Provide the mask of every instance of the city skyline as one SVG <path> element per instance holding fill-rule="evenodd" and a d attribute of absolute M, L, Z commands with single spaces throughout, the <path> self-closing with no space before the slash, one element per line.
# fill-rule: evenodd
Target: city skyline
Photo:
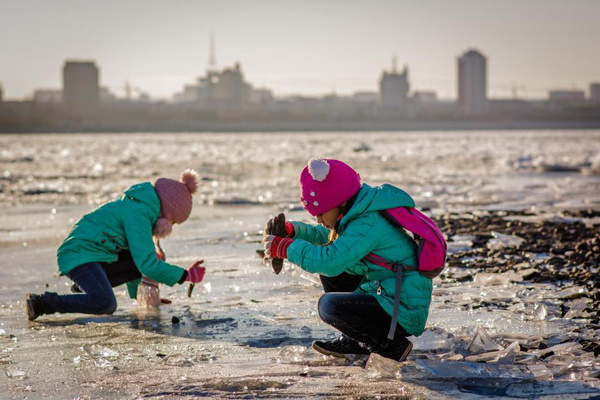
<path fill-rule="evenodd" d="M 331 2 L 317 7 L 289 2 L 264 2 L 251 4 L 229 1 L 219 5 L 203 2 L 144 3 L 128 1 L 117 7 L 88 2 L 58 1 L 48 4 L 28 0 L 18 3 L 1 1 L 2 9 L 15 17 L 5 21 L 5 28 L 13 34 L 0 39 L 3 49 L 0 78 L 6 100 L 28 97 L 38 88 L 61 88 L 60 68 L 65 59 L 93 59 L 102 67 L 101 84 L 122 95 L 126 81 L 157 98 L 169 99 L 182 87 L 205 73 L 209 60 L 209 40 L 211 32 L 215 33 L 217 68 L 224 68 L 240 61 L 247 79 L 257 87 L 267 87 L 277 95 L 295 94 L 320 95 L 334 91 L 342 95 L 364 90 L 377 91 L 381 71 L 390 69 L 392 56 L 396 56 L 400 67 L 409 65 L 412 91 L 432 90 L 442 99 L 457 99 L 456 58 L 469 48 L 478 48 L 488 59 L 489 97 L 512 97 L 516 87 L 520 98 L 547 98 L 549 90 L 578 88 L 588 93 L 590 83 L 600 80 L 600 55 L 593 51 L 595 38 L 600 37 L 600 26 L 593 20 L 600 11 L 600 2 L 582 1 L 572 4 L 560 1 L 532 1 L 518 7 L 469 1 L 445 3 L 435 1 L 394 4 L 345 2 L 344 13 L 339 13 L 340 2 Z M 501 34 L 493 34 L 500 27 L 512 37 L 500 41 Z M 157 25 L 168 31 L 153 33 Z"/>

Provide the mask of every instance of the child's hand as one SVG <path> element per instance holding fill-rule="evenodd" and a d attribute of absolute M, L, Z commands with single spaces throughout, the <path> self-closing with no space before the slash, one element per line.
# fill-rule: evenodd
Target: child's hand
<path fill-rule="evenodd" d="M 201 282 L 205 273 L 205 267 L 199 267 L 201 266 L 199 265 L 203 263 L 203 259 L 196 262 L 187 270 L 187 276 L 186 281 L 188 281 L 195 284 Z"/>
<path fill-rule="evenodd" d="M 278 258 L 283 259 L 287 259 L 287 251 L 288 247 L 292 244 L 294 240 L 289 238 L 282 238 L 277 236 L 269 235 L 264 240 L 265 257 L 270 259 L 274 259 Z"/>
<path fill-rule="evenodd" d="M 268 236 L 271 235 L 282 236 L 282 232 L 278 233 L 273 230 L 276 224 L 276 218 L 282 218 L 285 224 L 285 237 L 290 238 L 294 236 L 294 228 L 292 223 L 288 221 L 285 221 L 285 214 L 281 214 L 276 217 L 271 218 L 267 222 L 263 232 L 263 242 L 266 242 Z"/>

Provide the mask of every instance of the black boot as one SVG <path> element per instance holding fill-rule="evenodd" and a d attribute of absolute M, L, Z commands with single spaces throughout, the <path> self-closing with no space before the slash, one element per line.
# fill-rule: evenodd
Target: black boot
<path fill-rule="evenodd" d="M 405 361 L 410 353 L 413 347 L 413 343 L 404 336 L 396 335 L 393 341 L 389 341 L 388 345 L 381 350 L 376 352 L 378 354 L 384 357 L 392 359 L 399 362 Z"/>
<path fill-rule="evenodd" d="M 43 297 L 37 294 L 27 294 L 26 299 L 26 309 L 28 320 L 31 321 L 44 314 Z"/>
<path fill-rule="evenodd" d="M 313 341 L 312 347 L 317 351 L 325 355 L 343 358 L 347 355 L 370 355 L 370 351 L 363 347 L 356 341 L 344 335 L 331 341 Z"/>
<path fill-rule="evenodd" d="M 82 293 L 82 291 L 75 283 L 73 284 L 72 285 L 70 289 L 72 293 Z"/>

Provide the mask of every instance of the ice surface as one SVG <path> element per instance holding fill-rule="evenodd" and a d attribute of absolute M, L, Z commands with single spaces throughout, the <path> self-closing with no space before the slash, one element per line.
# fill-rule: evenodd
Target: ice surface
<path fill-rule="evenodd" d="M 6 397 L 93 398 L 176 398 L 202 396 L 209 398 L 287 398 L 306 397 L 391 398 L 406 394 L 406 398 L 466 398 L 467 392 L 488 398 L 490 393 L 513 393 L 525 398 L 536 391 L 549 391 L 554 382 L 558 391 L 593 390 L 599 369 L 598 360 L 582 349 L 577 340 L 597 338 L 599 334 L 586 317 L 581 288 L 538 284 L 521 279 L 549 255 L 531 253 L 530 270 L 493 276 L 479 275 L 475 286 L 468 278 L 474 274 L 469 268 L 448 268 L 454 279 L 437 278 L 426 332 L 417 339 L 409 360 L 400 366 L 371 355 L 368 369 L 362 369 L 363 361 L 325 357 L 309 348 L 312 340 L 334 338 L 339 333 L 321 322 L 315 306 L 322 291 L 318 276 L 307 274 L 287 263 L 277 277 L 255 256 L 266 219 L 283 211 L 292 220 L 313 221 L 300 207 L 297 178 L 302 167 L 312 155 L 340 157 L 358 169 L 366 183 L 393 183 L 413 194 L 419 207 L 432 207 L 434 213 L 503 209 L 535 210 L 551 221 L 563 209 L 591 208 L 600 206 L 600 174 L 546 171 L 540 165 L 582 166 L 600 153 L 600 131 L 558 132 L 445 132 L 278 135 L 276 141 L 271 134 L 0 135 L 0 329 L 0 363 L 5 370 Z M 161 287 L 161 295 L 174 301 L 153 312 L 139 312 L 122 287 L 117 289 L 118 310 L 113 316 L 51 315 L 29 324 L 23 317 L 24 293 L 49 290 L 68 294 L 69 280 L 56 275 L 55 249 L 81 215 L 105 201 L 118 197 L 127 186 L 163 176 L 176 177 L 186 168 L 195 168 L 203 177 L 190 219 L 176 228 L 163 245 L 169 261 L 186 266 L 198 258 L 206 259 L 207 277 L 188 299 L 185 286 Z M 473 354 L 466 349 L 480 327 L 502 348 Z M 452 252 L 472 249 L 473 235 L 462 235 L 449 242 Z M 464 357 L 499 351 L 485 363 L 470 363 Z M 424 365 L 451 375 L 445 379 L 429 373 Z M 25 372 L 24 380 L 8 377 L 7 370 Z M 500 243 L 514 245 L 516 241 L 499 237 Z M 553 380 L 532 383 L 536 377 Z"/>

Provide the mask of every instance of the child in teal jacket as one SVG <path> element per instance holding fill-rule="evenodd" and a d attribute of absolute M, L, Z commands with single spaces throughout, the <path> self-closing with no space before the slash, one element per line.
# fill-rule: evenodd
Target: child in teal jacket
<path fill-rule="evenodd" d="M 183 223 L 190 215 L 192 208 L 192 196 L 198 187 L 197 175 L 194 171 L 186 170 L 178 181 L 160 177 L 154 184 L 148 182 L 137 184 L 128 189 L 121 198 L 110 202 L 87 214 L 80 219 L 58 249 L 57 258 L 60 273 L 75 281 L 72 290 L 75 294 L 65 295 L 49 292 L 42 294 L 28 294 L 26 300 L 27 319 L 32 320 L 43 314 L 66 313 L 112 314 L 117 306 L 112 287 L 127 283 L 130 297 L 136 298 L 137 288 L 143 277 L 171 286 L 188 281 L 195 284 L 202 280 L 205 270 L 200 261 L 196 262 L 187 270 L 164 261 L 164 254 L 158 245 L 158 238 L 167 236 L 175 223 Z"/>
<path fill-rule="evenodd" d="M 320 298 L 318 309 L 322 319 L 342 332 L 343 336 L 332 341 L 315 341 L 312 346 L 321 353 L 341 357 L 347 354 L 369 354 L 373 352 L 398 361 L 404 361 L 412 349 L 412 344 L 405 336 L 419 336 L 424 330 L 431 300 L 432 280 L 415 271 L 404 271 L 397 327 L 393 340 L 387 339 L 394 307 L 395 273 L 364 259 L 367 254 L 374 253 L 390 262 L 410 266 L 417 265 L 416 244 L 412 238 L 386 220 L 378 211 L 399 207 L 415 207 L 412 198 L 402 190 L 387 184 L 377 187 L 361 184 L 358 173 L 341 161 L 326 159 L 311 159 L 302 172 L 300 179 L 303 206 L 321 225 L 311 225 L 299 222 L 286 222 L 287 238 L 282 238 L 271 235 L 269 221 L 265 230 L 265 254 L 271 258 L 286 258 L 306 271 L 319 274 L 326 293 Z"/>

